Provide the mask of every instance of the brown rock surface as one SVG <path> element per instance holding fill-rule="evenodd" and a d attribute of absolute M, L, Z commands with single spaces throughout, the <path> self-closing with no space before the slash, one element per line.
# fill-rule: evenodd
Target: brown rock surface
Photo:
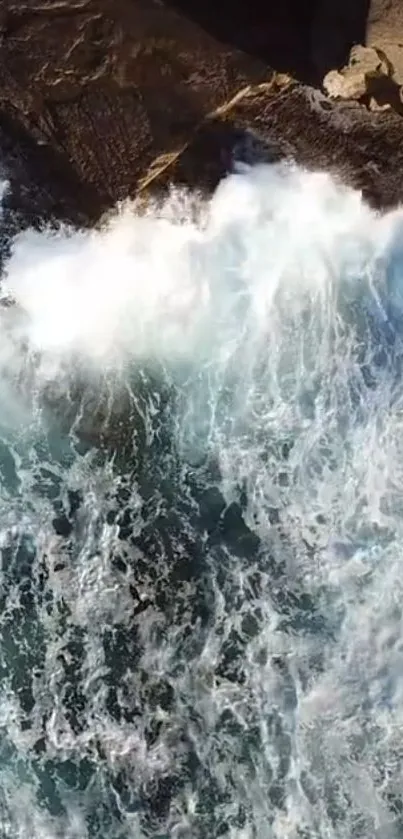
<path fill-rule="evenodd" d="M 360 45 L 352 48 L 348 65 L 340 70 L 330 70 L 325 77 L 323 85 L 325 90 L 331 97 L 336 98 L 359 100 L 366 96 L 373 80 L 389 76 L 389 63 L 386 57 L 375 48 L 371 47 L 364 47 Z"/>
<path fill-rule="evenodd" d="M 173 182 L 188 185 L 196 182 L 210 190 L 226 170 L 219 150 L 226 149 L 230 153 L 234 146 L 242 158 L 258 155 L 261 160 L 273 161 L 287 156 L 312 169 L 325 169 L 344 181 L 361 190 L 368 201 L 376 207 L 393 207 L 403 199 L 403 142 L 401 117 L 393 111 L 386 113 L 372 113 L 358 103 L 346 102 L 331 102 L 323 93 L 280 76 L 269 85 L 264 84 L 247 90 L 220 118 L 206 122 L 188 145 L 158 178 L 159 187 Z"/>
<path fill-rule="evenodd" d="M 385 51 L 391 61 L 396 78 L 399 83 L 403 85 L 403 3 L 399 0 L 371 0 L 367 22 L 366 43 L 370 46 L 374 45 Z"/>
<path fill-rule="evenodd" d="M 211 0 L 75 0 L 0 0 L 0 150 L 12 187 L 9 202 L 16 225 L 40 217 L 68 218 L 83 224 L 95 219 L 117 201 L 151 187 L 162 188 L 170 177 L 192 184 L 213 186 L 232 154 L 234 143 L 245 151 L 253 131 L 253 145 L 263 153 L 290 154 L 311 166 L 331 167 L 363 186 L 375 202 L 391 204 L 403 197 L 401 120 L 394 114 L 369 114 L 363 106 L 331 102 L 310 88 L 275 75 L 269 65 L 313 79 L 316 65 L 329 70 L 331 57 L 344 54 L 365 27 L 368 2 L 357 0 L 352 13 L 350 0 L 309 0 L 303 7 L 295 0 L 258 7 L 257 0 L 224 0 L 219 9 Z"/>
<path fill-rule="evenodd" d="M 399 90 L 400 106 L 401 111 L 403 80 L 403 3 L 399 0 L 371 0 L 367 24 L 366 43 L 377 48 L 378 53 L 387 58 L 389 70 L 388 74 L 393 83 L 388 89 Z"/>
<path fill-rule="evenodd" d="M 400 0 L 371 0 L 368 12 L 364 45 L 353 45 L 347 63 L 341 68 L 332 68 L 325 76 L 323 83 L 324 90 L 334 99 L 353 99 L 361 102 L 373 110 L 383 110 L 392 109 L 403 115 L 403 5 Z"/>
<path fill-rule="evenodd" d="M 46 167 L 50 167 L 48 180 L 54 180 L 55 170 L 63 174 L 67 205 L 69 196 L 86 214 L 96 215 L 105 207 L 135 191 L 140 175 L 157 155 L 177 148 L 206 114 L 230 97 L 248 81 L 261 81 L 266 70 L 263 65 L 228 47 L 219 45 L 198 27 L 157 3 L 139 0 L 15 0 L 1 0 L 0 5 L 0 129 L 19 144 L 18 156 L 28 161 L 34 149 L 34 165 L 28 162 L 29 169 L 40 170 L 39 182 L 43 183 Z M 51 199 L 49 208 L 59 212 L 57 201 L 53 208 Z"/>

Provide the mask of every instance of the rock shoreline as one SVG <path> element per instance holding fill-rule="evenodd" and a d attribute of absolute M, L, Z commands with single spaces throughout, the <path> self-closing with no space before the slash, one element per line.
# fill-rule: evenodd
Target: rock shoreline
<path fill-rule="evenodd" d="M 403 199 L 403 127 L 401 110 L 389 102 L 372 111 L 365 96 L 366 74 L 378 78 L 388 63 L 372 68 L 374 56 L 368 48 L 361 51 L 363 67 L 353 66 L 353 80 L 348 76 L 351 44 L 347 29 L 343 36 L 346 66 L 333 69 L 331 96 L 305 82 L 319 70 L 328 72 L 329 57 L 342 52 L 326 43 L 326 20 L 337 34 L 328 0 L 313 0 L 311 56 L 304 59 L 302 46 L 294 68 L 285 48 L 277 61 L 303 79 L 276 70 L 263 58 L 273 59 L 274 34 L 262 24 L 260 39 L 246 28 L 243 41 L 227 29 L 232 41 L 219 40 L 205 13 L 204 26 L 199 25 L 196 0 L 179 0 L 174 4 L 148 0 L 0 0 L 0 152 L 4 174 L 11 183 L 4 213 L 10 230 L 57 219 L 78 225 L 93 224 L 118 201 L 139 195 L 164 191 L 171 182 L 209 190 L 215 186 L 235 151 L 270 160 L 285 156 L 311 168 L 326 168 L 361 190 L 375 207 L 396 206 Z M 394 17 L 391 32 L 379 26 L 385 19 L 381 0 L 374 0 L 362 10 L 384 47 L 397 56 L 399 31 Z M 285 35 L 271 13 L 274 32 L 295 47 L 298 36 L 282 12 Z M 234 0 L 234 19 L 238 10 L 245 14 L 246 3 Z M 392 83 L 399 88 L 400 70 L 396 64 Z M 293 0 L 283 5 L 290 13 L 298 7 Z M 351 99 L 342 94 L 345 89 L 359 92 Z M 304 35 L 308 16 L 300 29 Z M 358 33 L 357 20 L 351 32 Z"/>

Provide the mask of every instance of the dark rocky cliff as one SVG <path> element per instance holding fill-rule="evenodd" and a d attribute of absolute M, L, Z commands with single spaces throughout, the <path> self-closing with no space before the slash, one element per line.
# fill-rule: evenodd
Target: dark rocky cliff
<path fill-rule="evenodd" d="M 403 137 L 400 111 L 386 102 L 386 110 L 371 112 L 364 95 L 355 102 L 330 100 L 309 84 L 320 86 L 324 74 L 347 61 L 351 44 L 365 40 L 368 22 L 385 35 L 385 20 L 391 12 L 380 7 L 381 0 L 349 2 L 314 0 L 302 4 L 292 0 L 257 5 L 257 0 L 225 0 L 219 5 L 208 0 L 55 0 L 0 0 L 0 154 L 12 187 L 8 203 L 19 224 L 42 218 L 64 218 L 79 223 L 91 222 L 116 201 L 150 188 L 160 188 L 172 179 L 197 185 L 212 186 L 227 164 L 233 146 L 246 149 L 253 133 L 253 146 L 269 157 L 288 153 L 307 165 L 332 167 L 363 189 L 376 204 L 395 204 L 403 195 Z M 388 31 L 396 39 L 396 23 Z"/>

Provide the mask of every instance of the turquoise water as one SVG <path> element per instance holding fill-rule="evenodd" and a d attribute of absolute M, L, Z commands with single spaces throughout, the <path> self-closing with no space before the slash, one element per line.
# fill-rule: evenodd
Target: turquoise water
<path fill-rule="evenodd" d="M 100 231 L 25 232 L 16 238 L 3 278 L 0 335 L 0 836 L 12 839 L 219 839 L 334 839 L 402 836 L 403 672 L 402 596 L 403 421 L 401 299 L 403 213 L 377 215 L 329 177 L 279 166 L 247 168 L 223 181 L 210 203 L 180 192 L 146 215 L 128 204 Z"/>

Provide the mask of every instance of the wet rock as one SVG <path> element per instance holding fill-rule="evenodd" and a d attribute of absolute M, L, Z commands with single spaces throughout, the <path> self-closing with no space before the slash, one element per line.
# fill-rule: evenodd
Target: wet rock
<path fill-rule="evenodd" d="M 214 119 L 205 123 L 178 157 L 159 177 L 154 189 L 173 182 L 189 185 L 196 183 L 207 190 L 212 188 L 227 171 L 222 159 L 222 149 L 241 148 L 240 138 L 252 134 L 257 158 L 269 162 L 284 157 L 290 158 L 309 168 L 326 170 L 363 192 L 366 199 L 376 207 L 393 207 L 403 198 L 403 137 L 401 116 L 390 110 L 385 113 L 371 113 L 364 104 L 348 101 L 333 101 L 317 90 L 297 83 L 285 77 L 275 76 L 270 84 L 251 87 L 229 107 L 224 119 Z"/>
<path fill-rule="evenodd" d="M 25 224 L 56 218 L 79 224 L 93 223 L 109 208 L 126 197 L 163 189 L 174 180 L 210 190 L 237 156 L 271 160 L 290 155 L 308 166 L 331 168 L 356 185 L 361 186 L 375 204 L 394 204 L 402 198 L 400 65 L 394 64 L 385 43 L 400 51 L 399 7 L 397 2 L 313 0 L 304 4 L 293 0 L 257 6 L 257 0 L 225 0 L 219 14 L 212 0 L 25 0 L 0 0 L 0 152 L 10 189 L 4 204 L 10 233 Z M 289 76 L 320 85 L 326 72 L 334 68 L 326 87 L 342 101 L 335 101 Z M 361 50 L 359 63 L 344 71 L 352 45 L 366 42 L 371 49 Z"/>

